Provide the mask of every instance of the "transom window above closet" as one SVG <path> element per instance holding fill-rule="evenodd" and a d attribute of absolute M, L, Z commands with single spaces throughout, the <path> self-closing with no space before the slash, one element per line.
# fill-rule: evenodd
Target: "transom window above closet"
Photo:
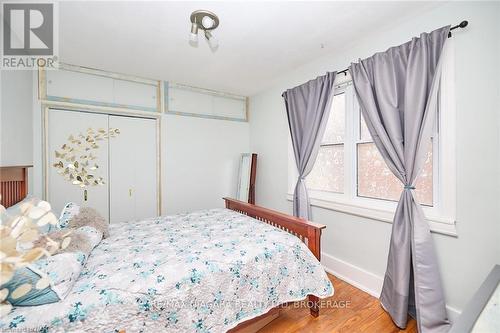
<path fill-rule="evenodd" d="M 339 75 L 336 80 L 332 106 L 314 167 L 306 179 L 306 184 L 312 205 L 392 223 L 394 211 L 404 186 L 388 168 L 377 149 L 366 126 L 349 76 Z M 437 119 L 424 164 L 415 184 L 415 197 L 421 203 L 432 230 L 445 234 L 456 235 L 455 226 L 455 160 L 454 131 L 455 117 L 453 77 L 451 56 L 446 51 L 440 88 L 440 102 Z M 289 161 L 289 191 L 288 199 L 291 199 L 297 175 L 293 154 L 290 144 Z"/>

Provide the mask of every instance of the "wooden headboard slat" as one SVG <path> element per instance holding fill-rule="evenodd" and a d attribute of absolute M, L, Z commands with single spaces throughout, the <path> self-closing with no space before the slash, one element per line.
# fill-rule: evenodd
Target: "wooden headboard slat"
<path fill-rule="evenodd" d="M 7 167 L 0 167 L 0 191 L 1 199 L 0 204 L 7 208 L 14 205 L 22 200 L 26 197 L 27 193 L 27 168 L 31 166 L 11 166 Z"/>

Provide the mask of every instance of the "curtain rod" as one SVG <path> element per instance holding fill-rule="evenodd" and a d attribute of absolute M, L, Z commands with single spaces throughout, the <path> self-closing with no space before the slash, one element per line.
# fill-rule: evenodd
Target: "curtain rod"
<path fill-rule="evenodd" d="M 448 38 L 452 37 L 452 35 L 451 31 L 458 28 L 464 28 L 468 25 L 468 21 L 466 19 L 459 24 L 451 27 L 448 36 Z M 337 74 L 342 74 L 347 75 L 349 68 L 347 68 L 341 71 L 338 71 Z"/>

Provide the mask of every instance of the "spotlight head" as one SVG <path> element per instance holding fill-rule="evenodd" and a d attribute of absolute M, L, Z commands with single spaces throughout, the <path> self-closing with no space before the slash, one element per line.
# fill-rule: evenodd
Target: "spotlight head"
<path fill-rule="evenodd" d="M 201 23 L 203 29 L 207 30 L 211 29 L 214 25 L 215 21 L 209 16 L 203 16 Z"/>
<path fill-rule="evenodd" d="M 195 45 L 198 43 L 198 27 L 197 23 L 193 22 L 191 27 L 191 31 L 189 37 L 189 43 L 194 46 Z"/>
<path fill-rule="evenodd" d="M 191 26 L 191 34 L 197 35 L 198 33 L 198 24 L 195 22 L 193 22 Z"/>
<path fill-rule="evenodd" d="M 218 40 L 210 31 L 206 30 L 205 32 L 205 36 L 211 49 L 213 49 L 213 50 L 218 48 L 219 44 L 218 45 Z"/>
<path fill-rule="evenodd" d="M 199 43 L 198 42 L 198 34 L 196 34 L 190 33 L 189 38 L 189 42 L 195 44 Z"/>

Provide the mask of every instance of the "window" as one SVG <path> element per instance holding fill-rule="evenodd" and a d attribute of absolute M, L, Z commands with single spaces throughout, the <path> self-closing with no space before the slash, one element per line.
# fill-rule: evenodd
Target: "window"
<path fill-rule="evenodd" d="M 393 215 L 403 189 L 403 185 L 388 168 L 374 144 L 360 110 L 351 80 L 342 76 L 336 81 L 335 94 L 332 103 L 332 108 L 320 146 L 316 162 L 306 181 L 312 205 L 388 222 L 392 222 Z M 449 52 L 445 46 L 445 51 L 440 89 L 440 101 L 436 124 L 422 168 L 415 184 L 415 197 L 421 203 L 432 230 L 445 234 L 456 235 L 454 223 L 455 205 L 455 175 L 454 92 L 452 71 L 453 65 Z M 293 153 L 290 143 L 289 164 L 289 199 L 291 200 L 297 177 Z"/>
<path fill-rule="evenodd" d="M 389 169 L 375 146 L 359 108 L 352 85 L 349 81 L 342 87 L 337 87 L 332 103 L 332 107 L 314 167 L 306 180 L 306 184 L 309 190 L 337 193 L 345 193 L 345 186 L 354 186 L 353 191 L 357 197 L 398 202 L 403 188 L 402 184 Z M 421 172 L 417 179 L 415 192 L 418 200 L 423 204 L 429 206 L 434 206 L 433 197 L 434 188 L 433 175 L 433 165 L 434 145 L 438 143 L 434 138 L 430 144 L 425 163 Z M 354 180 L 352 184 L 345 184 L 347 170 L 344 161 L 347 155 L 351 157 L 350 165 L 354 167 Z M 349 123 L 354 123 L 353 131 L 345 131 Z M 353 154 L 346 154 L 346 149 L 354 149 Z"/>

